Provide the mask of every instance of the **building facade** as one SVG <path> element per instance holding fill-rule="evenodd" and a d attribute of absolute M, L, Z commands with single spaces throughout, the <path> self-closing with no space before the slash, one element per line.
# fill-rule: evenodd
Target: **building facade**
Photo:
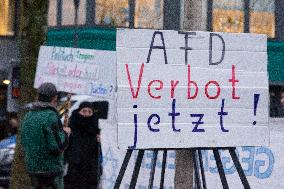
<path fill-rule="evenodd" d="M 8 83 L 10 74 L 17 63 L 19 58 L 19 50 L 16 39 L 17 33 L 18 4 L 17 0 L 0 0 L 0 139 L 3 132 L 3 128 L 7 118 L 8 102 L 11 103 L 10 112 L 16 111 L 15 106 L 11 104 L 16 100 L 12 98 L 12 94 L 8 93 L 8 89 L 12 87 L 12 84 L 7 85 Z"/>
<path fill-rule="evenodd" d="M 282 34 L 282 15 L 281 10 L 284 4 L 280 1 L 274 0 L 171 0 L 111 0 L 107 1 L 101 0 L 80 0 L 78 6 L 78 23 L 79 27 L 86 26 L 125 27 L 136 28 L 176 29 L 184 29 L 189 27 L 193 27 L 193 22 L 199 25 L 201 30 L 224 32 L 247 32 L 266 34 L 271 38 L 276 39 L 280 39 Z M 50 27 L 66 27 L 75 25 L 75 15 L 76 10 L 74 4 L 67 0 L 49 0 L 49 13 L 48 22 Z"/>
<path fill-rule="evenodd" d="M 188 30 L 200 30 L 218 32 L 248 32 L 266 34 L 268 35 L 270 43 L 277 42 L 281 43 L 284 35 L 284 2 L 277 0 L 106 0 L 49 0 L 48 21 L 48 28 L 60 30 L 77 27 L 82 29 L 96 27 L 113 28 L 117 27 L 163 29 Z M 19 60 L 19 50 L 16 39 L 18 32 L 17 28 L 19 7 L 19 2 L 15 0 L 0 0 L 0 95 L 0 102 L 1 106 L 0 115 L 0 121 L 5 119 L 5 112 L 17 111 L 17 105 L 15 101 L 18 94 L 15 89 L 18 85 L 17 77 L 18 73 L 17 67 Z M 279 76 L 271 79 L 272 90 L 279 91 L 279 87 L 284 86 L 284 70 L 282 64 L 277 64 L 277 66 L 270 66 Z M 7 78 L 14 81 L 8 85 L 2 83 Z"/>
<path fill-rule="evenodd" d="M 268 37 L 268 57 L 269 63 L 268 68 L 269 72 L 271 96 L 274 96 L 271 102 L 275 101 L 280 105 L 282 87 L 284 86 L 284 52 L 284 45 L 282 42 L 284 38 L 284 2 L 279 0 L 107 0 L 77 0 L 78 6 L 68 0 L 49 0 L 49 6 L 48 23 L 50 29 L 54 28 L 61 29 L 74 27 L 76 25 L 80 28 L 105 27 L 119 27 L 138 28 L 188 30 L 197 30 L 217 32 L 251 33 L 266 34 Z M 276 113 L 272 113 L 271 116 L 281 116 Z"/>

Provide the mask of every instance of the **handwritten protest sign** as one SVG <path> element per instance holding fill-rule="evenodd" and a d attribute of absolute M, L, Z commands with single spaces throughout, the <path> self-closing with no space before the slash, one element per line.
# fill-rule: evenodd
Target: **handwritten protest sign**
<path fill-rule="evenodd" d="M 73 48 L 58 47 L 42 46 L 40 49 L 38 60 L 36 75 L 34 86 L 36 89 L 42 82 L 51 82 L 55 84 L 59 91 L 96 96 L 109 99 L 114 97 L 116 82 L 116 56 L 114 51 L 108 51 L 96 50 Z"/>
<path fill-rule="evenodd" d="M 118 127 L 118 145 L 123 148 L 172 148 L 209 147 L 250 146 L 267 145 L 269 141 L 268 120 L 268 84 L 266 43 L 267 39 L 265 35 L 198 32 L 190 32 L 143 30 L 119 29 L 117 33 L 117 71 L 118 95 L 117 99 Z"/>

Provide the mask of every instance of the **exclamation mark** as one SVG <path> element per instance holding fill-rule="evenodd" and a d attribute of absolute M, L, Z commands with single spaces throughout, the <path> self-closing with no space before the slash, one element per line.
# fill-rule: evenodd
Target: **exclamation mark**
<path fill-rule="evenodd" d="M 257 107 L 259 99 L 260 94 L 254 94 L 254 116 L 256 116 Z M 253 125 L 256 125 L 256 121 L 255 122 L 254 120 Z"/>

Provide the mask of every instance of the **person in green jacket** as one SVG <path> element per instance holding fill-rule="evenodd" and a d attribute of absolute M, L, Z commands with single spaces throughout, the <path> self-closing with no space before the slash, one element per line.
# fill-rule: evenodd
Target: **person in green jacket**
<path fill-rule="evenodd" d="M 31 179 L 32 188 L 37 189 L 46 189 L 44 188 L 60 189 L 64 189 L 63 178 L 64 163 L 63 160 L 63 153 L 68 144 L 68 137 L 71 133 L 71 129 L 67 127 L 63 127 L 56 108 L 57 100 L 57 91 L 55 86 L 51 83 L 43 83 L 38 89 L 38 101 L 30 104 L 29 111 L 25 116 L 22 123 L 20 132 L 21 138 L 21 142 L 23 146 L 26 166 L 26 168 Z"/>

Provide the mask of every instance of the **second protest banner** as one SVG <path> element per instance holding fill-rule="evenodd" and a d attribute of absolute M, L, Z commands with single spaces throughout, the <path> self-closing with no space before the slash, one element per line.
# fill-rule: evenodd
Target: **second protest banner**
<path fill-rule="evenodd" d="M 268 118 L 268 86 L 266 40 L 266 35 L 246 34 L 213 33 L 207 32 L 183 32 L 164 30 L 159 30 L 119 29 L 117 33 L 117 73 L 118 95 L 117 99 L 118 127 L 118 145 L 123 148 L 137 149 L 146 148 L 174 148 L 207 147 L 252 146 L 268 145 L 269 141 Z"/>
<path fill-rule="evenodd" d="M 113 99 L 116 85 L 116 77 L 115 73 L 116 55 L 114 51 L 95 50 L 89 49 L 71 48 L 63 47 L 41 46 L 39 54 L 34 87 L 37 88 L 42 82 L 49 82 L 54 83 L 59 91 L 100 97 L 108 99 Z"/>

